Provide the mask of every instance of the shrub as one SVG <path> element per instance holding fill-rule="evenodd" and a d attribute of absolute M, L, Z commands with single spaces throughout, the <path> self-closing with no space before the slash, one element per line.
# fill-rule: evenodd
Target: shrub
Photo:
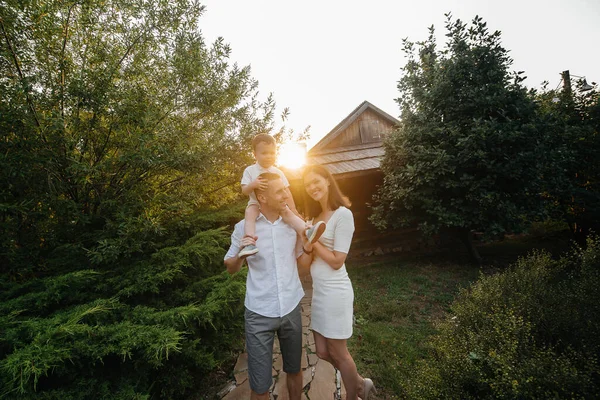
<path fill-rule="evenodd" d="M 578 248 L 558 260 L 553 260 L 548 253 L 537 251 L 522 259 L 505 271 L 493 276 L 483 277 L 467 290 L 463 290 L 452 306 L 453 317 L 441 324 L 439 332 L 432 341 L 432 356 L 418 364 L 413 377 L 405 384 L 410 397 L 417 399 L 510 399 L 593 398 L 600 390 L 600 369 L 598 365 L 598 356 L 600 349 L 600 271 L 600 244 L 598 239 L 589 239 L 586 251 Z"/>

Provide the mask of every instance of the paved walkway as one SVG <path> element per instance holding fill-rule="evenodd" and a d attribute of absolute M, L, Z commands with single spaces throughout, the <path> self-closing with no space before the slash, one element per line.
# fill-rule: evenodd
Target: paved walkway
<path fill-rule="evenodd" d="M 308 328 L 310 324 L 312 289 L 311 281 L 304 281 L 303 286 L 306 294 L 301 301 L 302 313 L 303 337 L 304 338 L 302 359 L 303 387 L 303 400 L 340 400 L 345 399 L 345 391 L 342 384 L 339 372 L 328 362 L 318 359 L 316 353 L 314 339 Z M 247 368 L 247 354 L 243 353 L 238 358 L 234 371 L 235 381 L 221 392 L 222 400 L 246 400 L 250 398 L 250 392 Z M 285 373 L 282 369 L 282 359 L 277 338 L 275 338 L 273 357 L 273 385 L 270 391 L 270 399 L 275 400 L 289 400 L 285 382 Z"/>

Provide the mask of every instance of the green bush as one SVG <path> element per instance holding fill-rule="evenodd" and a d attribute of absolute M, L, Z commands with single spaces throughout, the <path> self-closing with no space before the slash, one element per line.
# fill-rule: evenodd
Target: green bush
<path fill-rule="evenodd" d="M 0 1 L 2 36 L 0 47 L 0 315 L 0 399 L 188 399 L 206 394 L 207 379 L 219 366 L 231 361 L 242 345 L 244 273 L 232 277 L 224 272 L 223 255 L 230 240 L 222 228 L 243 217 L 238 182 L 244 167 L 251 163 L 249 141 L 258 132 L 269 132 L 275 106 L 272 100 L 257 101 L 258 87 L 248 68 L 229 62 L 231 48 L 221 39 L 208 44 L 199 31 L 204 7 L 197 1 L 85 0 L 75 2 L 19 1 Z"/>
<path fill-rule="evenodd" d="M 597 239 L 590 239 L 585 250 L 578 248 L 556 261 L 546 252 L 535 252 L 520 260 L 506 271 L 492 276 L 483 277 L 468 290 L 463 290 L 452 306 L 452 317 L 441 324 L 439 332 L 432 341 L 432 356 L 418 364 L 413 376 L 405 385 L 410 398 L 419 399 L 518 399 L 595 398 L 600 391 L 600 369 L 598 363 L 600 346 L 600 243 Z"/>
<path fill-rule="evenodd" d="M 241 349 L 243 328 L 242 317 L 245 276 L 242 272 L 232 277 L 223 271 L 222 258 L 229 237 L 222 229 L 200 231 L 181 246 L 166 247 L 154 253 L 147 259 L 130 264 L 116 263 L 114 269 L 86 270 L 30 281 L 21 285 L 2 282 L 6 290 L 0 296 L 0 384 L 0 398 L 31 399 L 147 398 L 151 393 L 160 398 L 186 398 L 189 393 L 202 387 L 203 377 L 232 357 L 232 351 Z"/>

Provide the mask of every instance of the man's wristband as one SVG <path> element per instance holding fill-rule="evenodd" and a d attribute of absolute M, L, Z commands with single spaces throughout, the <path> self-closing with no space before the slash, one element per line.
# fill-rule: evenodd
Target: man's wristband
<path fill-rule="evenodd" d="M 310 254 L 315 250 L 307 251 L 304 247 L 304 245 L 303 248 L 304 253 L 309 254 Z"/>

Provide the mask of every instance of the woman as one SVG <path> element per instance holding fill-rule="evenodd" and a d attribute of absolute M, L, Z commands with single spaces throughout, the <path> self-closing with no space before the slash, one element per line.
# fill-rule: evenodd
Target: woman
<path fill-rule="evenodd" d="M 352 212 L 348 209 L 350 202 L 341 192 L 334 178 L 326 168 L 318 165 L 305 167 L 303 178 L 306 193 L 305 206 L 307 217 L 313 219 L 312 224 L 322 221 L 326 223 L 327 227 L 318 242 L 305 244 L 304 251 L 313 257 L 310 270 L 313 281 L 313 293 L 311 313 L 311 323 L 318 357 L 329 362 L 340 371 L 346 390 L 348 400 L 367 399 L 370 391 L 375 389 L 371 380 L 362 378 L 358 373 L 354 361 L 347 348 L 347 340 L 352 334 L 354 292 L 345 267 L 345 262 L 350 246 L 354 230 L 354 222 Z"/>

